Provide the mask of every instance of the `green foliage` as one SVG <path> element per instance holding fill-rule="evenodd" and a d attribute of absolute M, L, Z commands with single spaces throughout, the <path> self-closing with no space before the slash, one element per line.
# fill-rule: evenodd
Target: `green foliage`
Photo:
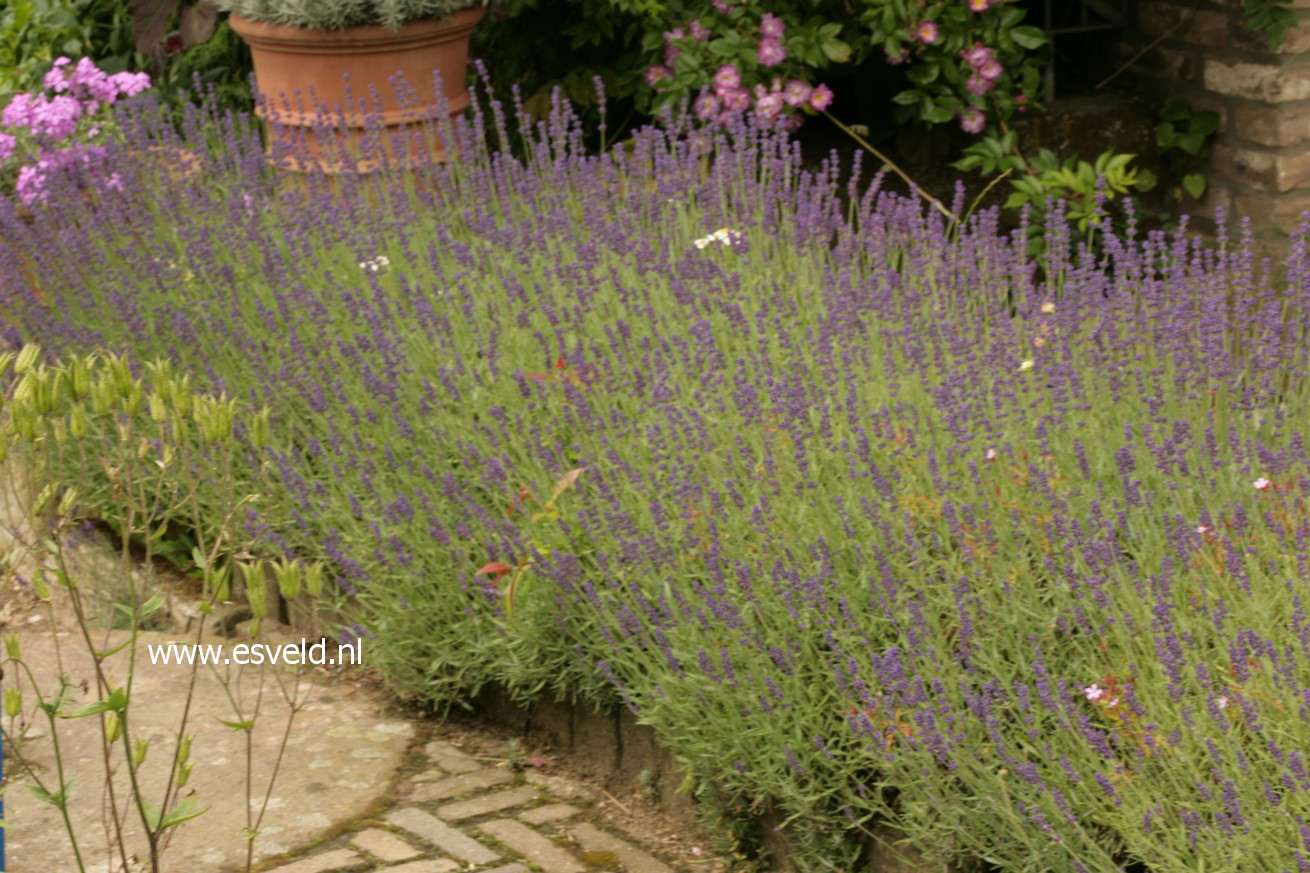
<path fill-rule="evenodd" d="M 1158 181 L 1150 170 L 1130 166 L 1136 155 L 1104 152 L 1092 163 L 1073 157 L 1061 159 L 1048 149 L 1041 149 L 1036 156 L 1027 158 L 1018 151 L 1016 131 L 1009 131 L 999 137 L 988 136 L 966 149 L 965 157 L 953 164 L 957 169 L 979 172 L 986 176 L 1002 173 L 1009 175 L 1012 192 L 1003 204 L 1008 209 L 1030 207 L 1034 214 L 1041 214 L 1051 199 L 1064 202 L 1067 216 L 1080 239 L 1092 241 L 1101 222 L 1110 215 L 1104 206 L 1118 195 L 1150 191 Z M 1033 252 L 1041 251 L 1042 229 L 1040 222 L 1031 228 Z"/>
<path fill-rule="evenodd" d="M 10 95 L 39 88 L 43 77 L 58 57 L 90 56 L 105 72 L 112 73 L 134 70 L 131 19 L 127 3 L 122 0 L 8 0 L 0 9 L 0 106 L 6 104 Z"/>
<path fill-rule="evenodd" d="M 220 10 L 258 21 L 323 30 L 332 30 L 362 25 L 379 24 L 396 30 L 408 21 L 445 17 L 456 11 L 476 5 L 479 0 L 213 0 Z"/>
<path fill-rule="evenodd" d="M 1166 101 L 1159 114 L 1160 122 L 1156 129 L 1156 143 L 1175 176 L 1180 177 L 1179 185 L 1172 190 L 1174 198 L 1181 201 L 1184 191 L 1196 200 L 1203 196 L 1206 187 L 1205 176 L 1195 169 L 1210 155 L 1213 138 L 1218 129 L 1219 115 L 1212 111 L 1193 112 L 1185 100 L 1178 97 L 1171 97 Z"/>
<path fill-rule="evenodd" d="M 1270 48 L 1277 49 L 1283 44 L 1287 31 L 1298 24 L 1296 13 L 1290 8 L 1291 0 L 1243 0 L 1243 7 L 1245 15 L 1244 23 L 1246 28 L 1253 33 L 1261 33 L 1268 37 Z"/>

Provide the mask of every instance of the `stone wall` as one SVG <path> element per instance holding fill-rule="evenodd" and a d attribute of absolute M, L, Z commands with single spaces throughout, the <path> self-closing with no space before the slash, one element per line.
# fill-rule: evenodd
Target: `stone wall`
<path fill-rule="evenodd" d="M 1193 110 L 1214 110 L 1221 116 L 1210 167 L 1208 193 L 1198 213 L 1208 215 L 1221 206 L 1231 215 L 1248 215 L 1258 235 L 1267 240 L 1284 239 L 1296 226 L 1303 211 L 1310 211 L 1310 0 L 1292 0 L 1291 5 L 1302 24 L 1289 30 L 1283 46 L 1272 51 L 1265 36 L 1249 33 L 1243 25 L 1242 0 L 1140 0 L 1120 50 L 1144 86 L 1162 96 L 1177 95 L 1187 99 Z"/>

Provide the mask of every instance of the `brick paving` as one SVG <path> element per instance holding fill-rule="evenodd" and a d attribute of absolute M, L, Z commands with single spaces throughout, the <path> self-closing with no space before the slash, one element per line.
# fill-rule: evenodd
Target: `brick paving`
<path fill-rule="evenodd" d="M 391 873 L 494 873 L 671 873 L 688 867 L 665 863 L 650 846 L 642 846 L 630 835 L 619 836 L 595 807 L 601 793 L 584 784 L 533 769 L 517 774 L 501 762 L 469 755 L 449 742 L 432 741 L 423 748 L 423 760 L 414 774 L 401 779 L 391 808 L 375 812 L 371 819 L 295 859 L 269 869 L 265 873 L 356 873 L 363 870 Z"/>

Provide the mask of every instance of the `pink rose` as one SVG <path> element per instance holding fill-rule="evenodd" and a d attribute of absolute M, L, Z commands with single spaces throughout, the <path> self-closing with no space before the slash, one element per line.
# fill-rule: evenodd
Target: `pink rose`
<path fill-rule="evenodd" d="M 672 76 L 672 72 L 668 67 L 657 65 L 648 68 L 645 72 L 645 81 L 649 86 L 654 87 L 661 81 Z"/>
<path fill-rule="evenodd" d="M 972 134 L 977 134 L 982 132 L 985 126 L 985 117 L 981 111 L 971 108 L 960 115 L 960 124 L 962 129 L 966 132 Z"/>
<path fill-rule="evenodd" d="M 810 106 L 817 111 L 824 111 L 830 106 L 833 100 L 833 93 L 829 87 L 825 84 L 820 84 L 812 90 L 810 97 Z"/>
<path fill-rule="evenodd" d="M 696 100 L 694 104 L 694 110 L 698 118 L 702 120 L 709 120 L 719 113 L 719 99 L 712 94 L 706 93 L 700 95 Z"/>
<path fill-rule="evenodd" d="M 934 44 L 938 40 L 939 32 L 937 24 L 932 21 L 925 21 L 918 28 L 916 34 L 919 40 L 926 45 Z"/>
<path fill-rule="evenodd" d="M 786 52 L 781 42 L 775 39 L 766 38 L 761 41 L 757 50 L 757 60 L 762 66 L 770 67 L 782 62 L 786 57 Z"/>
<path fill-rule="evenodd" d="M 783 91 L 785 103 L 790 106 L 796 107 L 804 105 L 810 98 L 811 93 L 813 89 L 807 83 L 796 80 L 789 80 Z"/>
<path fill-rule="evenodd" d="M 768 39 L 781 40 L 783 36 L 785 28 L 785 22 L 781 19 L 769 13 L 765 13 L 762 17 L 760 28 L 761 35 Z"/>
<path fill-rule="evenodd" d="M 729 64 L 719 68 L 714 77 L 714 82 L 716 90 L 721 89 L 727 90 L 739 87 L 741 83 L 740 71 L 734 66 Z"/>

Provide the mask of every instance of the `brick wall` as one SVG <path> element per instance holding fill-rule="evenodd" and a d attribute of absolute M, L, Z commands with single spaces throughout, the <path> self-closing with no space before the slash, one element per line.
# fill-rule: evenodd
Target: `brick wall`
<path fill-rule="evenodd" d="M 1310 212 L 1310 0 L 1293 0 L 1291 6 L 1303 23 L 1290 30 L 1281 49 L 1271 50 L 1265 37 L 1248 33 L 1242 25 L 1242 0 L 1138 0 L 1135 18 L 1121 47 L 1125 60 L 1138 56 L 1130 66 L 1147 88 L 1164 95 L 1184 96 L 1194 110 L 1215 110 L 1221 119 L 1211 162 L 1207 197 L 1196 212 L 1208 215 L 1219 205 L 1232 214 L 1250 216 L 1256 232 L 1268 240 L 1282 237 L 1295 228 L 1303 211 Z"/>

